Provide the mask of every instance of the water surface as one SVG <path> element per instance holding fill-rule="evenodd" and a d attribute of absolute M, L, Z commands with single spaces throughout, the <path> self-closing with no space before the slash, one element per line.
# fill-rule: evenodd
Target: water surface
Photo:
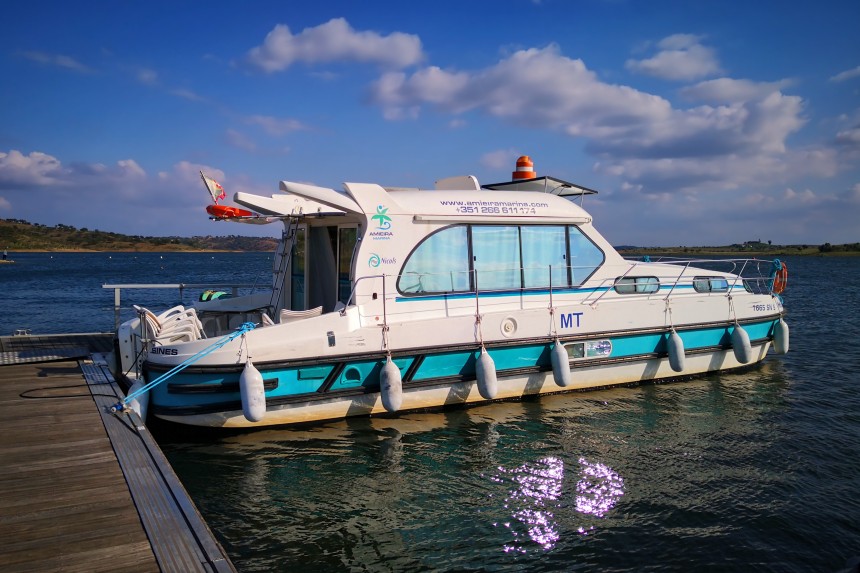
<path fill-rule="evenodd" d="M 382 419 L 359 419 L 308 428 L 201 434 L 157 427 L 159 440 L 193 499 L 240 571 L 743 571 L 836 572 L 860 552 L 860 348 L 860 288 L 860 258 L 789 258 L 790 282 L 785 297 L 791 331 L 791 353 L 742 372 L 712 375 L 692 381 L 544 397 L 536 400 Z M 0 302 L 0 335 L 25 326 L 41 333 L 112 329 L 112 292 L 100 290 L 103 282 L 247 281 L 255 276 L 268 281 L 270 254 L 56 254 L 15 256 L 25 264 L 0 267 L 5 296 Z M 138 303 L 156 298 L 155 308 L 178 302 L 176 291 L 142 293 Z"/>

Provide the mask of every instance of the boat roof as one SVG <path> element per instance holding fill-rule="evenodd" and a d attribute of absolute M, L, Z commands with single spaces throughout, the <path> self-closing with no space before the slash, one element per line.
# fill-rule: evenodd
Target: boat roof
<path fill-rule="evenodd" d="M 236 193 L 234 200 L 241 205 L 267 215 L 279 217 L 298 217 L 354 214 L 368 216 L 378 215 L 382 209 L 385 216 L 412 215 L 416 221 L 490 221 L 499 223 L 523 221 L 540 221 L 550 223 L 582 223 L 591 222 L 590 214 L 564 197 L 598 193 L 596 191 L 551 177 L 541 177 L 525 180 L 491 184 L 482 186 L 474 176 L 463 176 L 437 180 L 435 189 L 386 188 L 373 183 L 344 183 L 344 192 L 302 183 L 280 181 L 280 189 L 284 194 L 265 197 L 244 193 Z"/>
<path fill-rule="evenodd" d="M 572 183 L 550 176 L 544 176 L 529 179 L 517 180 L 483 185 L 483 189 L 498 190 L 507 190 L 526 191 L 548 193 L 564 197 L 597 194 L 598 191 Z"/>

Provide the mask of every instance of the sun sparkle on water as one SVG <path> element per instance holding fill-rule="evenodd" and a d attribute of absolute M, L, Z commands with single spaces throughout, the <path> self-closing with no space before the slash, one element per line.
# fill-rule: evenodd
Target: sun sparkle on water
<path fill-rule="evenodd" d="M 565 469 L 564 461 L 554 456 L 548 456 L 533 462 L 527 462 L 511 470 L 500 467 L 499 474 L 493 481 L 501 482 L 508 481 L 513 485 L 505 499 L 505 506 L 515 521 L 508 521 L 501 524 L 510 530 L 516 541 L 503 545 L 504 552 L 526 552 L 527 548 L 523 542 L 526 538 L 544 550 L 549 550 L 556 546 L 563 534 L 555 514 L 564 507 L 563 488 Z M 624 479 L 607 465 L 581 457 L 578 461 L 581 466 L 575 488 L 575 511 L 591 517 L 602 518 L 613 508 L 624 494 Z M 592 528 L 579 527 L 576 532 L 586 535 Z M 514 526 L 518 523 L 525 526 L 525 532 L 520 531 Z"/>

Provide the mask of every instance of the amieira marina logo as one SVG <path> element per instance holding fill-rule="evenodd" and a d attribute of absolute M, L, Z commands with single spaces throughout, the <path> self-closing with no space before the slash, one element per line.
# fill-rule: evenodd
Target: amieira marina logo
<path fill-rule="evenodd" d="M 377 219 L 378 223 L 377 230 L 389 230 L 391 227 L 391 217 L 387 215 L 388 208 L 383 205 L 378 205 L 376 209 L 376 214 L 371 218 L 376 221 Z"/>
<path fill-rule="evenodd" d="M 394 233 L 390 231 L 392 226 L 391 221 L 391 217 L 387 215 L 388 208 L 383 205 L 378 205 L 376 209 L 376 214 L 370 218 L 378 223 L 376 230 L 368 232 L 368 236 L 373 240 L 387 240 L 393 237 Z"/>

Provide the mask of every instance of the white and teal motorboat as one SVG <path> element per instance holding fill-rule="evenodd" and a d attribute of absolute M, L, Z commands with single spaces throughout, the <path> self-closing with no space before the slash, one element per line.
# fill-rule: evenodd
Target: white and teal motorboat
<path fill-rule="evenodd" d="M 788 277 L 783 263 L 753 259 L 643 261 L 625 259 L 593 228 L 591 215 L 573 201 L 595 191 L 521 169 L 511 182 L 483 186 L 472 176 L 440 179 L 433 190 L 389 188 L 367 183 L 346 183 L 344 192 L 288 181 L 280 182 L 281 193 L 266 197 L 237 192 L 233 200 L 254 213 L 235 209 L 217 214 L 240 220 L 246 217 L 284 222 L 269 290 L 243 296 L 217 298 L 157 313 L 140 307 L 137 317 L 119 326 L 117 370 L 130 375 L 135 383 L 134 403 L 148 401 L 149 415 L 184 424 L 218 427 L 256 427 L 382 415 L 682 377 L 748 367 L 764 360 L 770 348 L 784 354 L 789 343 L 781 292 Z"/>

